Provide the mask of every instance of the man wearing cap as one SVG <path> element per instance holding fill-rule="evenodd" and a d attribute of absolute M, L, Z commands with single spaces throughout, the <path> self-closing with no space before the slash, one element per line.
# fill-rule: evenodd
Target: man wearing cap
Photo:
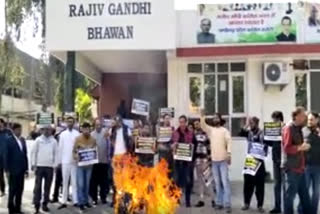
<path fill-rule="evenodd" d="M 42 135 L 36 139 L 35 143 L 31 152 L 31 160 L 32 168 L 35 172 L 35 182 L 33 199 L 33 203 L 35 207 L 35 213 L 39 213 L 40 206 L 42 195 L 42 183 L 44 179 L 44 191 L 42 203 L 42 209 L 45 213 L 50 211 L 48 207 L 50 189 L 52 184 L 54 168 L 57 166 L 58 156 L 58 147 L 57 142 L 52 135 L 52 129 L 50 125 L 46 125 L 41 127 Z"/>
<path fill-rule="evenodd" d="M 67 207 L 66 203 L 67 203 L 69 184 L 70 177 L 71 177 L 72 195 L 72 199 L 74 206 L 78 206 L 77 185 L 77 179 L 76 181 L 77 173 L 77 165 L 73 157 L 73 149 L 76 139 L 80 134 L 74 127 L 75 121 L 74 117 L 68 115 L 67 120 L 67 129 L 61 133 L 59 140 L 59 162 L 62 166 L 63 186 L 63 190 L 62 205 L 57 209 L 62 209 Z"/>

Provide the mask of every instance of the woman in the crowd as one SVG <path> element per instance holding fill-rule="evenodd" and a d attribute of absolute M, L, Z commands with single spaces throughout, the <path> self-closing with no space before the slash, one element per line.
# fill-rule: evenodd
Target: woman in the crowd
<path fill-rule="evenodd" d="M 213 115 L 212 126 L 207 125 L 205 119 L 205 113 L 203 109 L 201 112 L 201 126 L 207 134 L 210 141 L 211 154 L 212 166 L 212 171 L 214 179 L 216 186 L 216 192 L 215 203 L 211 204 L 218 210 L 225 208 L 227 213 L 232 213 L 231 202 L 231 190 L 229 176 L 229 166 L 231 163 L 231 146 L 232 140 L 230 132 L 223 126 L 225 123 L 220 114 L 216 113 Z"/>
<path fill-rule="evenodd" d="M 180 188 L 184 190 L 185 196 L 186 207 L 191 207 L 191 196 L 193 180 L 193 161 L 189 161 L 175 160 L 175 180 L 177 184 Z M 179 125 L 178 129 L 174 132 L 173 137 L 173 143 L 172 147 L 174 152 L 177 148 L 178 144 L 179 143 L 193 144 L 193 133 L 188 129 L 187 124 L 187 117 L 183 115 L 179 117 Z"/>
<path fill-rule="evenodd" d="M 248 142 L 247 157 L 246 162 L 249 157 L 255 163 L 255 167 L 253 167 L 252 171 L 248 171 L 244 170 L 244 186 L 243 190 L 244 198 L 244 205 L 242 208 L 243 212 L 249 209 L 252 196 L 255 190 L 257 200 L 257 204 L 258 212 L 264 213 L 263 205 L 264 203 L 265 179 L 266 172 L 264 160 L 267 155 L 268 150 L 268 146 L 264 142 L 263 135 L 263 131 L 259 127 L 259 119 L 256 117 L 251 117 L 248 122 L 246 126 L 241 130 L 240 136 L 247 137 Z"/>
<path fill-rule="evenodd" d="M 162 158 L 163 159 L 167 161 L 169 170 L 170 170 L 169 174 L 170 178 L 173 178 L 173 160 L 172 151 L 170 146 L 172 142 L 172 136 L 174 131 L 174 127 L 172 126 L 171 125 L 171 116 L 167 114 L 165 115 L 164 115 L 162 124 L 158 127 L 157 132 L 157 147 L 156 149 L 158 153 L 159 157 L 159 162 Z"/>
<path fill-rule="evenodd" d="M 319 120 L 319 114 L 314 112 L 308 114 L 308 120 L 307 127 L 303 128 L 303 133 L 305 141 L 309 143 L 311 146 L 310 150 L 306 154 L 306 166 L 305 175 L 308 189 L 312 188 L 311 203 L 311 213 L 314 214 L 318 213 L 318 209 L 320 190 L 320 143 Z M 302 208 L 303 207 L 299 206 L 299 213 L 302 214 Z"/>
<path fill-rule="evenodd" d="M 195 120 L 194 123 L 195 146 L 195 158 L 196 162 L 195 163 L 199 186 L 198 185 L 199 190 L 200 198 L 196 206 L 197 207 L 201 207 L 205 206 L 204 199 L 204 195 L 206 187 L 206 181 L 204 180 L 203 173 L 209 165 L 210 147 L 209 141 L 207 135 L 202 129 L 200 124 L 200 120 Z"/>
<path fill-rule="evenodd" d="M 139 164 L 144 165 L 142 166 L 152 167 L 154 164 L 154 154 L 137 154 L 139 160 Z M 136 139 L 136 144 L 139 138 L 140 137 L 152 137 L 151 132 L 152 134 L 151 127 L 149 124 L 145 124 L 141 130 L 140 129 L 139 135 Z M 155 148 L 152 149 L 155 151 Z"/>
<path fill-rule="evenodd" d="M 272 147 L 272 153 L 273 167 L 274 187 L 274 208 L 268 213 L 273 214 L 280 214 L 281 212 L 281 205 L 282 179 L 281 158 L 281 140 L 279 141 L 266 141 L 267 144 Z M 274 122 L 283 124 L 281 125 L 283 128 L 284 124 L 284 117 L 282 112 L 280 111 L 274 111 L 271 116 L 273 121 Z"/>

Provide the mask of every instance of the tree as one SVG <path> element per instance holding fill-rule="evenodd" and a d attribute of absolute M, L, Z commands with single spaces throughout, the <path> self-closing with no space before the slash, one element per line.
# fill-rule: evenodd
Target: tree
<path fill-rule="evenodd" d="M 0 41 L 0 95 L 0 114 L 2 110 L 2 93 L 3 93 L 5 89 L 17 87 L 22 85 L 24 75 L 24 71 L 22 67 L 18 62 L 17 58 L 14 51 L 14 47 L 12 42 L 10 39 L 10 37 L 6 37 L 3 41 Z"/>
<path fill-rule="evenodd" d="M 92 111 L 91 113 L 92 108 L 91 107 L 93 99 L 92 101 L 92 99 L 83 89 L 79 88 L 76 91 L 76 95 L 75 108 L 76 112 L 80 114 L 79 115 L 80 123 L 81 123 L 85 121 L 92 120 Z"/>

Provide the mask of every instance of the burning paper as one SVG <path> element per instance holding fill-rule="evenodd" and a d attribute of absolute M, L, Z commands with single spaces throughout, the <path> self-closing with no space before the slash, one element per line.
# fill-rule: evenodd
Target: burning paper
<path fill-rule="evenodd" d="M 150 168 L 141 166 L 137 163 L 138 159 L 131 156 L 118 156 L 114 158 L 113 164 L 114 172 L 114 181 L 117 193 L 116 197 L 115 214 L 135 214 L 139 213 L 148 214 L 175 214 L 181 194 L 180 190 L 167 175 L 169 174 L 168 165 L 165 160 L 161 160 L 159 164 L 152 168 Z"/>

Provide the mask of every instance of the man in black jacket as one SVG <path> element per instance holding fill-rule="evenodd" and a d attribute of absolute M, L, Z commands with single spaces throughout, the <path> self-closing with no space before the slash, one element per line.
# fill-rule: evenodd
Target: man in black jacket
<path fill-rule="evenodd" d="M 13 134 L 8 137 L 4 154 L 4 168 L 8 175 L 9 188 L 8 207 L 9 214 L 21 214 L 21 205 L 22 197 L 24 186 L 24 179 L 27 174 L 28 167 L 27 150 L 25 140 L 21 137 L 22 129 L 22 125 L 15 123 L 12 127 Z"/>
<path fill-rule="evenodd" d="M 5 144 L 7 143 L 7 139 L 10 133 L 10 131 L 9 130 L 5 128 L 5 122 L 1 117 L 0 119 L 0 192 L 1 190 L 0 197 L 1 197 L 5 195 L 5 187 L 4 170 L 4 156 Z"/>
<path fill-rule="evenodd" d="M 281 141 L 266 141 L 267 144 L 272 147 L 272 155 L 273 165 L 274 185 L 274 198 L 275 202 L 274 209 L 273 209 L 268 213 L 273 214 L 280 214 L 281 212 L 281 200 L 282 180 L 281 159 Z M 283 124 L 284 120 L 283 113 L 280 111 L 274 111 L 271 116 L 273 121 L 274 122 Z"/>

